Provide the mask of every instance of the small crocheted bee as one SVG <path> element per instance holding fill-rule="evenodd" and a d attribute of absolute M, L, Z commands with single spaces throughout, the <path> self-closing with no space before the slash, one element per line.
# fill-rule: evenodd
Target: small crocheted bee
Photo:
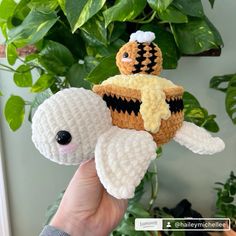
<path fill-rule="evenodd" d="M 153 32 L 146 32 L 138 31 L 135 33 L 131 34 L 130 41 L 121 48 L 117 54 L 116 59 L 117 65 L 121 73 L 126 75 L 131 74 L 135 74 L 139 73 L 142 74 L 146 74 L 159 75 L 162 69 L 162 54 L 160 48 L 156 44 L 152 42 L 156 38 Z"/>
<path fill-rule="evenodd" d="M 47 158 L 60 164 L 69 165 L 78 165 L 82 162 L 95 157 L 96 170 L 101 182 L 108 192 L 115 197 L 121 199 L 132 198 L 137 187 L 147 170 L 150 163 L 156 156 L 156 147 L 172 139 L 196 153 L 201 154 L 212 154 L 222 151 L 226 145 L 219 137 L 212 137 L 206 130 L 191 123 L 183 121 L 183 103 L 182 98 L 183 88 L 174 84 L 169 80 L 156 76 L 160 73 L 162 60 L 160 49 L 152 41 L 155 35 L 150 32 L 139 32 L 131 35 L 131 42 L 123 46 L 117 54 L 117 64 L 122 74 L 107 79 L 100 85 L 93 86 L 93 92 L 82 88 L 73 88 L 65 89 L 55 94 L 41 104 L 33 116 L 32 127 L 32 139 L 37 149 Z"/>

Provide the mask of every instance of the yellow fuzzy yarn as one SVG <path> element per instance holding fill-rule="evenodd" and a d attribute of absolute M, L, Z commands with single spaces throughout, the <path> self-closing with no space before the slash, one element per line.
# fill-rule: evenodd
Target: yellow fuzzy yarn
<path fill-rule="evenodd" d="M 137 89 L 141 91 L 141 99 L 142 103 L 140 107 L 140 112 L 142 116 L 144 123 L 144 128 L 148 131 L 154 133 L 158 132 L 161 124 L 162 119 L 166 120 L 172 115 L 169 109 L 169 105 L 166 102 L 166 96 L 162 89 L 169 88 L 173 88 L 178 87 L 167 79 L 151 75 L 135 74 L 137 75 L 117 75 L 112 77 L 102 82 L 102 85 L 106 85 L 110 84 L 114 85 L 133 89 Z"/>

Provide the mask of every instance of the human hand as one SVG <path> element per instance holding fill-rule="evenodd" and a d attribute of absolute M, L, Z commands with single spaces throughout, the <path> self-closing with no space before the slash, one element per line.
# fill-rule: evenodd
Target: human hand
<path fill-rule="evenodd" d="M 102 185 L 97 175 L 94 159 L 81 164 L 72 179 L 63 197 L 58 210 L 51 222 L 50 225 L 62 230 L 72 236 L 106 236 L 116 227 L 122 218 L 127 208 L 127 200 L 119 200 L 108 194 Z"/>

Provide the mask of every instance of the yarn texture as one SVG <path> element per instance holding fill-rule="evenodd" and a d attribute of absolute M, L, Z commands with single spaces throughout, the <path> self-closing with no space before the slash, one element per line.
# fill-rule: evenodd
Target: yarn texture
<path fill-rule="evenodd" d="M 201 127 L 199 127 L 192 123 L 184 121 L 182 127 L 177 131 L 175 136 L 174 139 L 175 141 L 191 150 L 193 152 L 202 155 L 211 155 L 220 152 L 224 150 L 225 146 L 224 142 L 218 137 L 212 137 L 211 134 Z"/>
<path fill-rule="evenodd" d="M 152 75 L 144 75 L 139 74 L 135 75 L 119 75 L 111 77 L 103 82 L 101 85 L 96 85 L 93 87 L 93 91 L 100 95 L 105 101 L 107 96 L 117 105 L 117 100 L 129 109 L 123 109 L 119 106 L 114 106 L 111 102 L 107 104 L 110 109 L 112 118 L 112 124 L 122 128 L 127 128 L 131 129 L 152 131 L 151 133 L 158 146 L 166 143 L 173 138 L 177 130 L 181 127 L 183 120 L 183 109 L 182 95 L 184 91 L 183 87 L 175 85 L 169 80 Z M 168 109 L 168 116 L 159 118 L 163 113 L 162 108 L 155 97 L 160 94 L 164 94 L 162 101 Z M 150 127 L 154 125 L 154 129 L 147 129 L 147 125 L 145 126 L 146 119 Z M 134 107 L 132 103 L 136 104 L 139 103 L 139 107 Z M 147 99 L 142 99 L 144 94 L 147 94 Z M 182 106 L 177 107 L 177 103 L 182 104 Z M 153 94 L 153 99 L 149 96 Z M 141 110 L 142 106 L 145 109 Z"/>
<path fill-rule="evenodd" d="M 119 199 L 132 198 L 136 187 L 140 182 L 148 168 L 150 163 L 156 156 L 156 145 L 151 135 L 145 131 L 141 131 L 122 129 L 114 126 L 108 131 L 100 136 L 97 143 L 95 151 L 95 162 L 98 175 L 103 185 L 111 195 Z"/>
<path fill-rule="evenodd" d="M 42 155 L 51 160 L 60 164 L 71 165 L 76 165 L 84 161 L 94 157 L 93 156 L 98 137 L 105 132 L 111 127 L 111 118 L 109 110 L 103 100 L 97 95 L 91 91 L 80 88 L 72 88 L 68 89 L 65 89 L 52 96 L 40 105 L 33 117 L 32 124 L 32 138 L 33 142 Z M 57 133 L 62 130 L 67 131 L 71 134 L 72 138 L 71 142 L 66 145 L 61 145 L 57 142 L 56 137 Z"/>
<path fill-rule="evenodd" d="M 210 155 L 222 151 L 225 147 L 224 141 L 217 137 L 213 137 L 206 130 L 191 123 L 184 121 L 183 87 L 175 85 L 171 81 L 157 76 L 162 68 L 162 54 L 158 46 L 152 42 L 156 36 L 151 32 L 145 32 L 139 31 L 131 35 L 130 41 L 121 48 L 117 54 L 116 61 L 121 74 L 106 79 L 102 84 L 93 86 L 93 92 L 82 88 L 71 88 L 60 91 L 43 102 L 38 108 L 33 117 L 32 124 L 32 140 L 39 152 L 52 161 L 66 165 L 78 165 L 82 162 L 95 157 L 96 170 L 101 182 L 108 193 L 119 199 L 133 198 L 136 188 L 145 174 L 151 161 L 155 159 L 157 147 L 173 139 L 193 152 L 199 154 Z"/>
<path fill-rule="evenodd" d="M 144 31 L 146 32 L 142 31 L 139 30 L 137 31 L 136 32 L 131 34 L 130 36 L 130 40 L 128 41 L 136 41 L 140 43 L 142 43 L 146 42 L 150 43 L 155 39 L 155 35 L 154 33 L 149 31 Z"/>

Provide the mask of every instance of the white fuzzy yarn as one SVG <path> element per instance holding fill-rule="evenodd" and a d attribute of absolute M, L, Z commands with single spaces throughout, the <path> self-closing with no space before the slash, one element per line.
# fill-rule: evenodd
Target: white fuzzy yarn
<path fill-rule="evenodd" d="M 220 152 L 224 150 L 225 146 L 224 142 L 218 137 L 212 137 L 210 133 L 208 132 L 203 128 L 199 127 L 192 123 L 184 121 L 182 126 L 177 132 L 174 138 L 175 141 L 191 150 L 193 152 L 201 155 L 206 154 L 211 155 Z"/>
<path fill-rule="evenodd" d="M 98 138 L 101 134 L 105 132 L 112 126 L 110 112 L 102 98 L 91 91 L 80 88 L 72 88 L 68 89 L 65 89 L 52 96 L 41 104 L 38 108 L 33 117 L 32 124 L 32 139 L 37 149 L 47 158 L 60 164 L 71 165 L 79 164 L 83 161 L 93 157 L 93 155 Z M 70 144 L 78 147 L 71 153 L 61 153 L 59 148 L 64 148 L 65 145 L 58 144 L 55 138 L 58 131 L 63 130 L 69 131 L 72 136 L 72 140 Z"/>
<path fill-rule="evenodd" d="M 136 41 L 140 43 L 146 43 L 144 42 L 151 43 L 155 38 L 155 34 L 153 32 L 149 31 L 141 31 L 140 30 L 136 31 L 137 32 L 131 34 L 130 37 L 130 41 L 129 39 L 130 43 L 132 41 Z"/>
<path fill-rule="evenodd" d="M 138 185 L 146 172 L 150 163 L 156 156 L 156 144 L 153 140 L 152 136 L 147 131 L 141 131 L 122 129 L 114 126 L 108 131 L 100 136 L 95 150 L 95 160 L 97 172 L 102 184 L 111 195 L 119 199 L 123 199 L 132 198 L 134 195 L 135 189 Z"/>

